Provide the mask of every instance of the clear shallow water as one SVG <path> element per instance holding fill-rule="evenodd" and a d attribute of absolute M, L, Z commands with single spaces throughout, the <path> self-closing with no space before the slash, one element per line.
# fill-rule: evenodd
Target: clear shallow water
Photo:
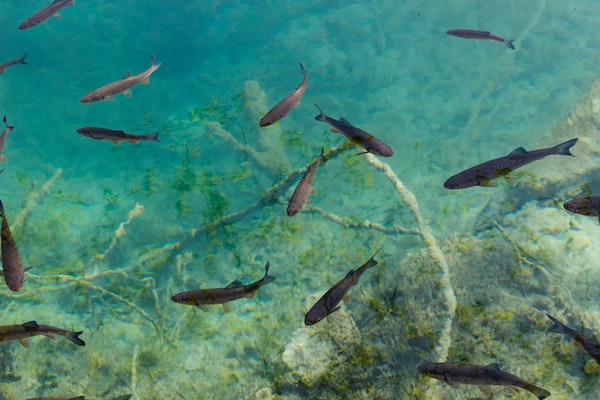
<path fill-rule="evenodd" d="M 205 224 L 254 204 L 263 192 L 315 158 L 320 150 L 343 142 L 342 138 L 327 131 L 327 126 L 314 120 L 316 102 L 332 117 L 342 116 L 391 144 L 396 154 L 386 161 L 418 200 L 421 213 L 445 252 L 460 311 L 477 304 L 468 321 L 452 325 L 452 361 L 499 362 L 553 392 L 553 398 L 591 398 L 590 381 L 577 361 L 562 364 L 556 354 L 575 359 L 582 354 L 566 341 L 545 333 L 544 312 L 560 312 L 561 319 L 598 329 L 597 311 L 588 295 L 565 300 L 561 293 L 580 293 L 582 283 L 575 277 L 559 284 L 566 291 L 552 292 L 540 277 L 521 266 L 502 234 L 484 238 L 473 233 L 473 224 L 489 198 L 503 197 L 508 187 L 447 191 L 441 184 L 451 174 L 524 145 L 528 149 L 551 146 L 570 137 L 548 137 L 588 91 L 598 75 L 596 63 L 599 5 L 591 1 L 463 2 L 448 8 L 414 2 L 299 3 L 279 2 L 258 5 L 235 2 L 169 2 L 167 6 L 151 6 L 146 2 L 82 2 L 62 11 L 62 16 L 25 32 L 15 29 L 23 19 L 46 4 L 33 0 L 5 3 L 0 21 L 4 43 L 0 62 L 27 51 L 29 65 L 11 67 L 0 79 L 0 110 L 17 129 L 8 138 L 1 193 L 9 221 L 27 216 L 13 231 L 25 264 L 33 267 L 20 294 L 1 290 L 3 325 L 31 321 L 84 331 L 85 349 L 64 341 L 34 338 L 28 350 L 15 343 L 3 343 L 7 357 L 0 392 L 7 400 L 47 395 L 110 398 L 128 392 L 141 399 L 246 398 L 267 387 L 285 398 L 334 398 L 350 391 L 355 398 L 411 398 L 430 384 L 414 372 L 419 361 L 437 358 L 425 341 L 437 342 L 441 328 L 445 313 L 436 270 L 419 235 L 385 234 L 376 230 L 344 227 L 314 212 L 287 218 L 284 204 L 293 189 L 234 223 L 204 231 Z M 321 293 L 381 247 L 378 268 L 367 272 L 345 306 L 361 335 L 336 344 L 329 376 L 303 380 L 281 357 L 302 322 L 308 296 Z M 318 171 L 311 205 L 337 216 L 417 229 L 413 216 L 387 179 L 352 150 L 324 164 Z M 169 296 L 182 290 L 224 286 L 238 277 L 248 283 L 261 277 L 267 259 L 277 280 L 259 291 L 255 299 L 235 302 L 229 314 L 216 307 L 207 313 L 172 303 Z M 162 65 L 147 85 L 134 87 L 132 99 L 119 96 L 113 101 L 80 105 L 79 98 L 94 88 L 148 68 L 152 53 Z M 299 61 L 306 67 L 310 84 L 301 104 L 276 126 L 258 130 L 261 115 L 300 83 Z M 113 144 L 80 137 L 74 130 L 88 124 L 141 133 L 159 130 L 161 143 Z M 507 317 L 485 333 L 485 351 L 475 352 L 469 345 L 482 319 L 493 317 L 494 301 L 508 308 L 521 301 L 528 305 L 514 314 L 528 321 Z M 452 28 L 484 29 L 515 40 L 516 52 L 499 43 L 463 40 L 445 35 Z M 530 218 L 526 227 L 507 219 L 518 243 L 539 242 L 535 227 L 545 222 Z M 558 276 L 565 262 L 544 258 L 543 245 L 528 250 L 531 262 Z M 260 152 L 259 161 L 215 135 L 215 121 L 236 139 Z M 464 398 L 471 388 L 454 389 L 437 384 L 427 397 Z M 60 170 L 48 191 L 28 203 L 24 199 Z M 116 231 L 134 209 L 138 212 L 111 247 Z M 343 322 L 333 316 L 316 326 L 311 334 Z M 591 171 L 582 171 L 567 190 L 591 179 Z M 577 224 L 554 205 L 552 219 Z M 507 342 L 497 331 L 510 334 L 528 327 L 518 340 Z M 532 342 L 542 336 L 549 347 L 532 350 Z M 594 220 L 576 230 L 593 234 Z M 586 282 L 594 281 L 594 265 L 588 265 Z M 477 270 L 496 271 L 474 280 Z M 583 255 L 567 263 L 588 264 Z M 592 242 L 581 245 L 594 257 Z M 546 166 L 566 162 L 548 158 Z"/>

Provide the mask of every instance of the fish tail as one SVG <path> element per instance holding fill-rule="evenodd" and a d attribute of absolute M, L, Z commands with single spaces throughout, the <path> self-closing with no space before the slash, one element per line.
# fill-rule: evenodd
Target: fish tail
<path fill-rule="evenodd" d="M 145 140 L 149 141 L 160 142 L 160 140 L 158 140 L 159 132 L 154 132 L 143 136 Z"/>
<path fill-rule="evenodd" d="M 324 121 L 326 120 L 326 116 L 317 104 L 315 104 L 315 106 L 318 110 L 320 114 L 316 116 L 315 117 L 316 120 L 320 121 Z"/>
<path fill-rule="evenodd" d="M 539 399 L 541 400 L 546 398 L 550 396 L 551 394 L 550 392 L 542 388 L 533 385 L 529 385 L 526 389 L 532 393 Z"/>
<path fill-rule="evenodd" d="M 300 63 L 300 65 L 301 71 L 304 77 L 308 76 L 307 75 L 306 71 L 302 63 Z"/>
<path fill-rule="evenodd" d="M 513 44 L 514 40 L 514 39 L 512 40 L 505 40 L 504 43 L 507 47 L 513 50 L 515 50 L 515 48 Z"/>
<path fill-rule="evenodd" d="M 570 148 L 575 145 L 576 141 L 577 142 L 578 138 L 573 138 L 575 139 L 572 139 L 557 145 L 553 148 L 553 154 L 564 155 L 568 155 L 572 156 L 574 155 L 570 152 Z"/>
<path fill-rule="evenodd" d="M 367 262 L 367 267 L 365 268 L 371 268 L 377 265 L 378 263 L 375 259 L 374 257 L 381 251 L 381 248 L 379 248 L 370 258 Z"/>
<path fill-rule="evenodd" d="M 26 64 L 28 63 L 24 61 L 27 56 L 27 53 L 24 53 L 15 60 L 17 64 Z"/>
<path fill-rule="evenodd" d="M 3 121 L 5 125 L 6 128 L 11 131 L 14 129 L 14 126 L 9 126 L 7 123 L 6 119 L 6 115 L 4 115 Z"/>
<path fill-rule="evenodd" d="M 83 333 L 83 331 L 78 331 L 80 332 L 67 332 L 67 334 L 65 336 L 67 339 L 76 344 L 81 346 L 85 346 L 85 342 L 79 338 L 79 335 Z"/>
<path fill-rule="evenodd" d="M 571 331 L 568 327 L 561 322 L 559 321 L 555 318 L 548 314 L 546 314 L 549 319 L 553 322 L 553 325 L 547 330 L 551 332 L 565 334 L 570 335 Z"/>
<path fill-rule="evenodd" d="M 275 280 L 275 277 L 271 276 L 268 275 L 268 274 L 270 267 L 270 262 L 268 261 L 265 266 L 265 274 L 262 279 L 262 280 L 265 284 L 271 282 Z"/>

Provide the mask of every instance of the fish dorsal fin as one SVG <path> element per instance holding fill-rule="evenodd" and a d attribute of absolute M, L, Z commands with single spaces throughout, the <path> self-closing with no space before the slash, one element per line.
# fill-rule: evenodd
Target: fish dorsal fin
<path fill-rule="evenodd" d="M 351 269 L 347 274 L 345 277 L 346 278 L 352 277 L 354 275 L 355 271 L 354 269 Z"/>
<path fill-rule="evenodd" d="M 345 125 L 351 126 L 351 123 L 350 125 L 349 121 L 342 117 L 340 117 L 339 122 L 341 122 Z"/>
<path fill-rule="evenodd" d="M 228 289 L 231 288 L 235 288 L 243 286 L 243 283 L 238 279 L 237 279 L 233 281 L 224 288 Z"/>
<path fill-rule="evenodd" d="M 123 80 L 124 80 L 131 77 L 132 75 L 131 71 L 128 71 L 122 79 Z"/>
<path fill-rule="evenodd" d="M 502 364 L 498 363 L 492 363 L 485 366 L 485 368 L 488 368 L 497 371 L 502 371 Z"/>
<path fill-rule="evenodd" d="M 36 321 L 30 321 L 23 324 L 22 325 L 26 330 L 31 331 L 29 330 L 33 331 L 38 330 L 36 329 L 40 327 L 39 326 Z"/>
<path fill-rule="evenodd" d="M 509 153 L 508 157 L 511 158 L 528 154 L 527 150 L 522 147 L 518 147 L 510 153 Z"/>

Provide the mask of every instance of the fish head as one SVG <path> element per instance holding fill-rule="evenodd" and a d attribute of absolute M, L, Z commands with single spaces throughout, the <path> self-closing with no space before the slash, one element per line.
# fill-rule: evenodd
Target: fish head
<path fill-rule="evenodd" d="M 589 206 L 589 200 L 585 198 L 579 198 L 577 199 L 569 200 L 562 205 L 568 211 L 572 213 L 584 215 L 594 215 L 591 210 Z"/>
<path fill-rule="evenodd" d="M 460 189 L 479 185 L 480 183 L 477 178 L 467 179 L 459 175 L 455 175 L 444 182 L 444 187 L 448 189 Z"/>

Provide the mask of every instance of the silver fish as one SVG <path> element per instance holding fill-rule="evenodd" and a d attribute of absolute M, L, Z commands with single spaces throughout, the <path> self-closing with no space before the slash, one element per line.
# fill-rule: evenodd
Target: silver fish
<path fill-rule="evenodd" d="M 365 149 L 364 153 L 372 153 L 372 154 L 384 157 L 391 157 L 393 154 L 393 150 L 387 144 L 368 133 L 352 125 L 344 118 L 337 120 L 328 116 L 321 110 L 319 106 L 315 104 L 320 113 L 319 115 L 315 116 L 315 120 L 326 122 L 330 124 L 334 128 L 333 132 L 339 132 L 352 142 Z"/>
<path fill-rule="evenodd" d="M 587 336 L 572 329 L 548 314 L 546 314 L 553 324 L 549 329 L 550 332 L 560 333 L 568 336 L 576 342 L 580 346 L 587 351 L 590 356 L 600 364 L 600 343 L 595 337 L 591 336 Z"/>
<path fill-rule="evenodd" d="M 433 363 L 429 362 L 418 366 L 418 372 L 424 375 L 437 379 L 442 380 L 452 386 L 459 384 L 481 385 L 490 385 L 513 386 L 522 388 L 532 393 L 540 400 L 548 397 L 552 394 L 544 389 L 536 386 L 516 376 L 501 370 L 499 364 L 492 364 L 485 366 L 481 366 L 459 363 Z"/>
<path fill-rule="evenodd" d="M 20 325 L 16 325 L 0 326 L 0 342 L 14 340 L 18 340 L 24 345 L 26 345 L 23 340 L 33 336 L 42 335 L 54 339 L 55 334 L 63 336 L 70 341 L 81 346 L 85 346 L 85 342 L 80 339 L 79 336 L 84 331 L 74 332 L 65 330 L 51 326 L 45 325 L 40 325 L 35 321 L 30 321 Z"/>
<path fill-rule="evenodd" d="M 260 127 L 268 126 L 284 118 L 292 109 L 298 105 L 307 88 L 307 75 L 305 69 L 300 62 L 301 71 L 303 75 L 303 80 L 295 90 L 278 103 L 268 112 L 262 117 L 259 123 Z"/>
<path fill-rule="evenodd" d="M 18 28 L 20 30 L 25 30 L 33 27 L 47 20 L 52 16 L 58 13 L 61 9 L 65 7 L 74 5 L 74 0 L 55 0 L 52 4 L 35 13 L 20 24 Z"/>
<path fill-rule="evenodd" d="M 17 292 L 22 289 L 24 282 L 24 271 L 18 249 L 14 240 L 7 221 L 2 201 L 0 201 L 0 212 L 2 220 L 2 225 L 0 234 L 1 238 L 2 264 L 2 273 L 6 283 L 10 290 Z"/>
<path fill-rule="evenodd" d="M 80 103 L 89 103 L 109 99 L 117 94 L 122 93 L 127 97 L 131 96 L 130 89 L 139 84 L 148 84 L 150 75 L 160 67 L 161 63 L 156 64 L 153 55 L 151 58 L 151 66 L 145 71 L 139 74 L 135 75 L 128 74 L 120 80 L 106 85 L 87 94 L 80 99 Z"/>
<path fill-rule="evenodd" d="M 6 121 L 6 114 L 3 119 L 3 120 L 5 127 L 1 135 L 0 136 L 0 162 L 4 162 L 8 160 L 7 159 L 3 154 L 4 148 L 8 134 L 13 130 L 14 130 L 14 126 L 9 126 Z"/>
<path fill-rule="evenodd" d="M 514 40 L 510 40 L 494 35 L 487 31 L 474 30 L 464 29 L 456 29 L 454 30 L 450 30 L 446 32 L 449 35 L 466 39 L 489 40 L 496 41 L 500 42 L 504 44 L 509 48 L 515 50 L 515 48 L 513 44 Z"/>
<path fill-rule="evenodd" d="M 137 143 L 140 141 L 151 141 L 158 142 L 159 131 L 144 135 L 135 135 L 126 133 L 121 130 L 114 130 L 98 127 L 82 127 L 77 129 L 78 133 L 83 136 L 98 140 L 103 140 L 110 141 L 114 143 L 126 142 Z"/>
<path fill-rule="evenodd" d="M 27 53 L 25 53 L 21 55 L 12 60 L 9 61 L 2 64 L 0 64 L 0 74 L 4 74 L 5 73 L 7 68 L 14 65 L 21 64 L 26 64 L 28 63 L 24 61 L 27 55 Z"/>
<path fill-rule="evenodd" d="M 578 139 L 574 138 L 550 148 L 528 151 L 521 147 L 514 150 L 506 156 L 488 161 L 465 170 L 451 177 L 444 182 L 444 187 L 448 189 L 460 189 L 475 186 L 497 186 L 492 180 L 508 174 L 518 168 L 530 163 L 541 159 L 549 155 L 566 155 L 573 156 L 569 149 L 576 143 Z"/>
<path fill-rule="evenodd" d="M 570 212 L 582 215 L 598 217 L 600 224 L 600 196 L 587 196 L 589 197 L 578 198 L 570 200 L 564 203 L 563 207 Z"/>
<path fill-rule="evenodd" d="M 350 288 L 358 283 L 361 276 L 368 269 L 374 267 L 378 263 L 374 258 L 377 253 L 377 251 L 368 261 L 356 270 L 350 270 L 344 278 L 338 282 L 325 293 L 310 309 L 305 316 L 305 325 L 312 325 L 317 323 L 335 311 L 340 310 L 338 305 L 346 295 Z"/>
<path fill-rule="evenodd" d="M 259 288 L 275 280 L 275 277 L 267 275 L 271 264 L 268 261 L 265 266 L 265 274 L 262 279 L 244 286 L 240 281 L 236 279 L 224 288 L 217 288 L 194 290 L 175 294 L 171 299 L 176 303 L 199 306 L 203 310 L 205 305 L 218 304 L 223 304 L 228 302 L 246 297 L 252 297 Z"/>
<path fill-rule="evenodd" d="M 325 161 L 323 148 L 320 155 L 308 168 L 296 187 L 292 196 L 289 201 L 287 209 L 287 215 L 291 217 L 296 215 L 306 203 L 308 196 L 312 190 L 312 184 L 314 176 L 321 162 Z"/>

